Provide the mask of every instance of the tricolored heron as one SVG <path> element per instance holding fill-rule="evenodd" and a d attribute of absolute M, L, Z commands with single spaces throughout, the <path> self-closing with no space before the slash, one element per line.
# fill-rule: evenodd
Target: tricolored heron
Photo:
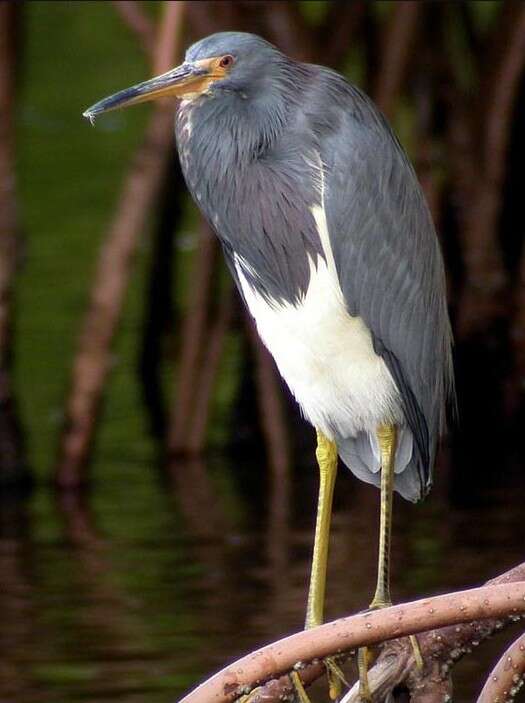
<path fill-rule="evenodd" d="M 181 98 L 176 124 L 177 145 L 184 175 L 191 194 L 219 238 L 229 268 L 261 336 L 306 417 L 316 429 L 320 485 L 316 528 L 305 627 L 322 623 L 332 498 L 338 455 L 357 477 L 381 488 L 379 560 L 377 586 L 370 608 L 390 605 L 389 566 L 393 490 L 412 502 L 424 497 L 430 487 L 437 442 L 445 422 L 445 405 L 453 390 L 450 325 L 447 311 L 444 268 L 436 233 L 420 185 L 406 155 L 386 121 L 367 96 L 333 70 L 291 60 L 265 40 L 247 33 L 225 32 L 206 37 L 189 48 L 182 66 L 98 102 L 83 114 L 90 119 L 106 111 L 169 95 Z M 365 658 L 360 659 L 361 696 L 369 697 Z"/>

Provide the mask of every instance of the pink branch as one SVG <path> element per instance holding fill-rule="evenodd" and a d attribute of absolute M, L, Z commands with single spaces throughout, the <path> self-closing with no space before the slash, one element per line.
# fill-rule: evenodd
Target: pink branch
<path fill-rule="evenodd" d="M 390 21 L 387 27 L 383 43 L 383 54 L 374 93 L 375 100 L 379 108 L 387 115 L 391 115 L 395 100 L 398 96 L 407 70 L 415 37 L 420 11 L 425 8 L 419 3 L 404 0 L 396 3 L 393 7 Z"/>
<path fill-rule="evenodd" d="M 153 71 L 155 75 L 168 71 L 173 66 L 175 55 L 180 52 L 182 41 L 182 24 L 184 9 L 184 2 L 179 0 L 166 0 L 164 6 L 163 18 L 156 38 L 155 49 L 153 56 Z"/>
<path fill-rule="evenodd" d="M 182 699 L 181 703 L 228 703 L 253 686 L 292 670 L 297 663 L 339 654 L 364 645 L 371 645 L 440 627 L 513 614 L 525 614 L 525 581 L 484 587 L 428 598 L 375 611 L 342 618 L 313 629 L 300 632 L 266 646 L 244 657 L 216 674 Z"/>
<path fill-rule="evenodd" d="M 525 673 L 525 635 L 522 635 L 514 642 L 509 647 L 502 656 L 494 668 L 487 680 L 477 700 L 477 703 L 494 703 L 494 701 L 499 701 L 503 703 L 514 699 L 515 694 L 523 684 Z"/>
<path fill-rule="evenodd" d="M 188 307 L 181 333 L 182 342 L 178 368 L 178 376 L 168 439 L 168 448 L 171 454 L 188 452 L 188 437 L 195 417 L 196 389 L 199 385 L 198 380 L 203 368 L 203 357 L 208 347 L 206 343 L 206 333 L 209 322 L 209 312 L 213 274 L 217 259 L 218 243 L 206 223 L 202 220 L 199 235 L 199 243 L 192 271 L 192 289 Z"/>
<path fill-rule="evenodd" d="M 119 322 L 132 266 L 132 261 L 147 214 L 157 194 L 164 176 L 173 139 L 173 111 L 159 105 L 152 114 L 142 143 L 125 181 L 112 223 L 101 248 L 90 300 L 86 314 L 72 371 L 71 389 L 67 403 L 65 428 L 62 438 L 56 480 L 58 486 L 70 488 L 80 485 L 82 468 L 86 465 L 95 430 L 105 382 L 110 370 L 111 344 Z M 165 2 L 155 54 L 154 63 L 158 73 L 168 70 L 173 63 L 180 47 L 180 29 L 184 2 Z"/>
<path fill-rule="evenodd" d="M 140 3 L 135 0 L 113 0 L 114 7 L 130 30 L 135 34 L 147 57 L 151 59 L 154 54 L 156 42 L 156 32 L 154 24 L 149 18 L 143 10 Z"/>
<path fill-rule="evenodd" d="M 190 455 L 194 455 L 203 451 L 206 438 L 206 431 L 211 410 L 211 400 L 215 383 L 219 369 L 225 338 L 231 321 L 234 299 L 234 294 L 232 290 L 223 291 L 222 299 L 216 312 L 216 319 L 211 325 L 206 343 L 206 349 L 198 382 L 194 389 L 195 397 L 193 421 L 187 438 L 187 448 Z"/>

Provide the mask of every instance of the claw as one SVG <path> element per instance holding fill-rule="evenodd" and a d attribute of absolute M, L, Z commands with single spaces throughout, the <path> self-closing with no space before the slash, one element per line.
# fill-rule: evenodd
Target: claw
<path fill-rule="evenodd" d="M 368 680 L 368 674 L 369 660 L 372 656 L 368 647 L 361 647 L 358 651 L 357 660 L 359 676 L 359 694 L 360 698 L 363 703 L 372 703 L 372 698 Z"/>
<path fill-rule="evenodd" d="M 257 687 L 253 689 L 247 694 L 245 694 L 236 699 L 236 703 L 251 703 L 254 699 L 257 694 L 261 689 L 261 687 Z"/>
<path fill-rule="evenodd" d="M 329 686 L 329 696 L 332 701 L 336 701 L 340 698 L 342 691 L 342 684 L 350 688 L 343 672 L 333 657 L 328 657 L 322 661 L 326 667 Z M 300 703 L 311 703 L 302 681 L 297 671 L 294 671 L 289 675 Z M 246 700 L 238 703 L 248 703 Z"/>
<path fill-rule="evenodd" d="M 307 694 L 301 679 L 297 671 L 293 671 L 290 676 L 292 682 L 298 697 L 300 703 L 311 703 L 311 702 Z"/>
<path fill-rule="evenodd" d="M 342 691 L 342 685 L 344 685 L 348 688 L 351 688 L 342 670 L 333 657 L 328 657 L 323 661 L 327 669 L 327 674 L 329 685 L 329 695 L 331 700 L 336 701 L 340 698 Z"/>
<path fill-rule="evenodd" d="M 350 689 L 350 685 L 346 679 L 342 670 L 333 657 L 328 657 L 323 661 L 326 666 L 329 685 L 329 695 L 331 700 L 337 700 L 340 698 L 342 691 L 342 685 L 343 685 Z"/>
<path fill-rule="evenodd" d="M 412 647 L 417 669 L 420 671 L 422 671 L 424 667 L 424 662 L 416 635 L 410 635 L 409 638 Z"/>

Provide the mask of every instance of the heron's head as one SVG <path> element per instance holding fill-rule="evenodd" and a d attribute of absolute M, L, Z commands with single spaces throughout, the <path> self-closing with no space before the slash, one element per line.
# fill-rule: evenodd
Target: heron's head
<path fill-rule="evenodd" d="M 223 32 L 208 36 L 194 44 L 187 50 L 184 62 L 179 66 L 161 75 L 119 92 L 98 102 L 84 112 L 84 116 L 92 120 L 100 113 L 167 96 L 173 96 L 183 99 L 192 99 L 204 95 L 216 98 L 234 93 L 244 99 L 264 97 L 278 80 L 289 60 L 271 44 L 256 35 L 239 32 Z"/>

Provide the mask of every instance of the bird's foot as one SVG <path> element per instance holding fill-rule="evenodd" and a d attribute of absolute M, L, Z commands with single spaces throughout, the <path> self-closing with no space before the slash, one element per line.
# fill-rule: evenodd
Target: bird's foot
<path fill-rule="evenodd" d="M 350 687 L 341 668 L 337 663 L 334 657 L 327 657 L 324 661 L 327 671 L 327 675 L 329 687 L 329 696 L 332 701 L 337 701 L 341 697 L 343 684 L 348 688 Z"/>
<path fill-rule="evenodd" d="M 349 684 L 346 679 L 342 670 L 336 661 L 334 657 L 328 657 L 322 661 L 326 667 L 329 689 L 329 696 L 331 701 L 337 701 L 341 697 L 343 684 L 349 688 Z M 290 677 L 294 687 L 298 700 L 302 703 L 311 703 L 298 672 L 294 670 Z"/>
<path fill-rule="evenodd" d="M 409 638 L 412 648 L 417 669 L 420 671 L 422 671 L 424 667 L 424 663 L 419 644 L 418 640 L 416 635 L 410 635 Z"/>
<path fill-rule="evenodd" d="M 372 703 L 372 698 L 368 678 L 368 670 L 369 666 L 373 661 L 373 655 L 370 649 L 366 646 L 358 649 L 357 659 L 359 678 L 359 696 L 362 703 Z"/>
<path fill-rule="evenodd" d="M 372 703 L 372 696 L 368 680 L 368 671 L 370 664 L 374 661 L 374 656 L 368 647 L 361 647 L 358 651 L 358 655 L 357 659 L 359 676 L 359 692 L 361 700 L 365 703 Z M 411 635 L 409 638 L 412 648 L 417 669 L 420 671 L 424 668 L 424 663 L 418 641 L 416 635 Z M 393 604 L 389 601 L 374 598 L 367 611 L 362 612 L 367 612 L 388 607 Z"/>
<path fill-rule="evenodd" d="M 235 703 L 251 703 L 255 700 L 258 693 L 261 689 L 260 685 L 250 691 L 249 693 L 245 694 L 236 699 Z"/>
<path fill-rule="evenodd" d="M 368 680 L 368 672 L 369 666 L 375 658 L 369 647 L 359 647 L 357 659 L 359 678 L 359 692 L 361 700 L 365 703 L 372 703 L 372 697 Z M 391 601 L 387 598 L 376 595 L 368 608 L 364 613 L 388 607 L 392 605 Z"/>
<path fill-rule="evenodd" d="M 297 699 L 301 703 L 311 703 L 310 699 L 305 689 L 302 681 L 297 671 L 293 671 L 290 676 L 290 678 L 294 687 Z"/>

